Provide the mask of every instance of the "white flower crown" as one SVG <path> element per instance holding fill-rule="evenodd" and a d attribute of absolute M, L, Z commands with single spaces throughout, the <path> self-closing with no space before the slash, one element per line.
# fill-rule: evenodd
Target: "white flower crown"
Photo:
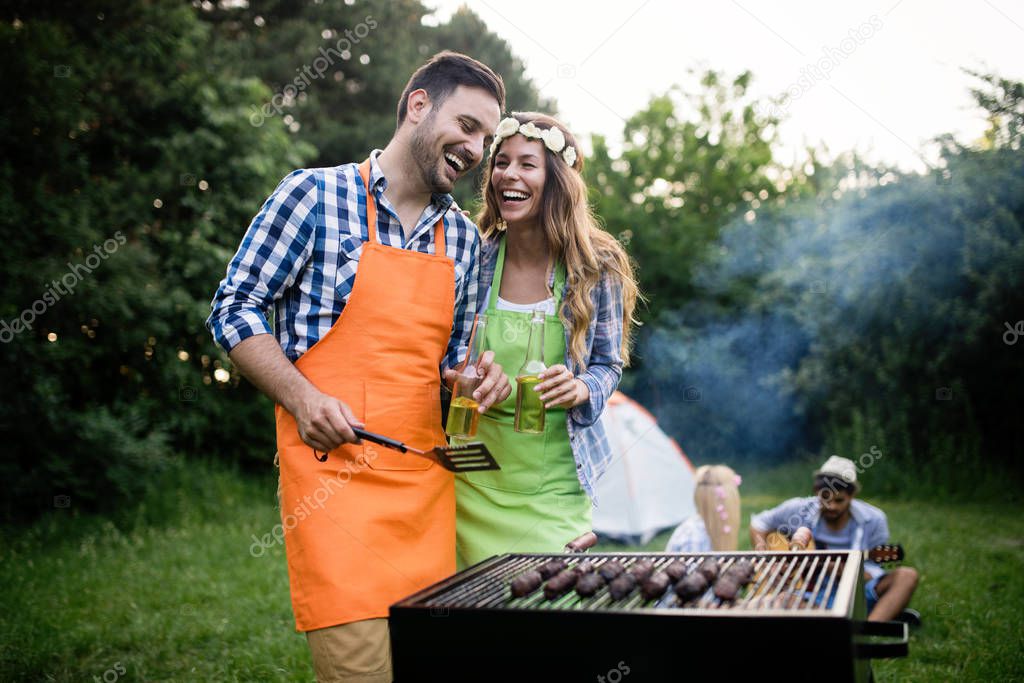
<path fill-rule="evenodd" d="M 567 146 L 564 134 L 558 127 L 543 129 L 538 128 L 532 121 L 522 124 L 514 117 L 507 117 L 500 122 L 494 134 L 494 139 L 490 148 L 490 154 L 493 156 L 502 140 L 506 139 L 517 133 L 527 138 L 532 138 L 541 140 L 547 148 L 556 154 L 560 153 L 565 162 L 572 168 L 577 158 L 577 154 L 574 146 Z"/>

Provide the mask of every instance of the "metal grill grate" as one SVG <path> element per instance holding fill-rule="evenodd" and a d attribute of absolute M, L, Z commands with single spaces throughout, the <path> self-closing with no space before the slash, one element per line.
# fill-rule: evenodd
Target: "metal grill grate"
<path fill-rule="evenodd" d="M 460 574 L 461 580 L 440 585 L 425 593 L 414 596 L 410 603 L 432 608 L 497 609 L 612 612 L 662 610 L 690 613 L 725 612 L 739 616 L 773 613 L 820 615 L 847 613 L 856 578 L 845 572 L 847 553 L 818 551 L 797 553 L 628 554 L 601 553 L 553 555 L 549 554 L 511 555 L 501 556 Z M 596 570 L 609 561 L 616 560 L 626 569 L 643 560 L 654 562 L 656 572 L 677 559 L 687 563 L 687 573 L 691 572 L 706 558 L 714 558 L 722 572 L 743 557 L 754 565 L 754 578 L 733 601 L 721 601 L 710 588 L 698 598 L 682 604 L 671 587 L 659 598 L 644 600 L 638 589 L 622 600 L 613 600 L 606 585 L 593 596 L 584 598 L 572 591 L 554 600 L 547 600 L 540 590 L 522 598 L 512 598 L 509 585 L 513 578 L 554 558 L 564 558 L 570 566 L 588 559 Z"/>
<path fill-rule="evenodd" d="M 871 658 L 907 656 L 907 632 L 904 624 L 865 622 L 861 552 L 823 550 L 804 552 L 714 552 L 694 554 L 635 553 L 511 554 L 492 557 L 390 606 L 389 621 L 395 679 L 413 683 L 434 681 L 441 670 L 447 680 L 476 683 L 483 677 L 496 683 L 530 680 L 608 680 L 609 667 L 626 656 L 632 681 L 676 680 L 682 671 L 691 676 L 742 680 L 764 678 L 766 660 L 762 657 L 736 657 L 738 642 L 758 642 L 760 652 L 793 652 L 794 643 L 801 644 L 801 666 L 786 669 L 787 680 L 818 680 L 822 670 L 838 683 L 871 681 Z M 549 601 L 540 587 L 525 597 L 512 598 L 510 584 L 518 576 L 552 559 L 561 559 L 570 566 L 588 560 L 597 570 L 614 560 L 628 570 L 640 561 L 649 561 L 659 572 L 678 559 L 691 574 L 708 558 L 718 564 L 720 575 L 743 558 L 753 566 L 752 580 L 729 602 L 714 596 L 714 584 L 700 596 L 681 604 L 672 586 L 648 601 L 638 587 L 619 601 L 611 598 L 607 585 L 589 597 L 580 597 L 574 590 Z M 895 642 L 877 643 L 879 636 Z M 718 587 L 730 594 L 730 584 Z"/>

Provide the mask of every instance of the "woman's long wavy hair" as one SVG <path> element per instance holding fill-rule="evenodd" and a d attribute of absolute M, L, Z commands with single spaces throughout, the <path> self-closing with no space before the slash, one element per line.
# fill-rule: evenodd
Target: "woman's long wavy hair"
<path fill-rule="evenodd" d="M 586 333 L 594 313 L 590 292 L 598 283 L 603 272 L 608 272 L 621 285 L 623 304 L 623 331 L 621 353 L 624 363 L 629 364 L 633 338 L 634 312 L 639 293 L 632 262 L 620 243 L 598 224 L 588 203 L 587 188 L 582 176 L 583 158 L 576 140 L 563 124 L 548 115 L 534 112 L 515 112 L 511 115 L 522 124 L 532 121 L 540 130 L 556 127 L 563 132 L 567 146 L 573 146 L 578 154 L 571 168 L 561 156 L 544 146 L 546 161 L 546 176 L 540 212 L 540 220 L 549 247 L 556 259 L 566 264 L 568 295 L 564 300 L 558 316 L 567 327 L 569 313 L 572 319 L 569 354 L 576 365 L 582 366 L 586 348 Z M 502 230 L 498 194 L 491 185 L 491 178 L 498 149 L 488 161 L 482 181 L 483 208 L 476 220 L 484 240 L 493 238 Z"/>

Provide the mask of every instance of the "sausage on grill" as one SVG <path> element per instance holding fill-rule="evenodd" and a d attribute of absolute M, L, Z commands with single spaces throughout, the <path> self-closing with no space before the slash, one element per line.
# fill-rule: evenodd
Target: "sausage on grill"
<path fill-rule="evenodd" d="M 719 572 L 719 565 L 713 558 L 706 558 L 698 567 L 696 571 L 701 573 L 709 584 L 717 578 Z"/>
<path fill-rule="evenodd" d="M 513 597 L 522 597 L 528 595 L 537 589 L 543 581 L 541 574 L 536 570 L 530 570 L 515 578 L 511 583 L 511 592 Z"/>
<path fill-rule="evenodd" d="M 686 573 L 687 568 L 685 562 L 676 559 L 664 568 L 664 572 L 668 575 L 669 579 L 672 583 L 678 582 Z"/>
<path fill-rule="evenodd" d="M 645 600 L 650 600 L 659 597 L 664 594 L 670 583 L 670 579 L 666 572 L 658 572 L 651 575 L 643 581 L 641 588 L 642 594 Z"/>
<path fill-rule="evenodd" d="M 584 573 L 578 580 L 576 584 L 576 592 L 582 597 L 589 597 L 594 595 L 606 582 L 598 572 Z"/>
<path fill-rule="evenodd" d="M 575 586 L 576 582 L 580 575 L 578 571 L 574 568 L 564 570 L 547 581 L 544 588 L 544 595 L 548 600 L 552 600 L 568 592 Z"/>
<path fill-rule="evenodd" d="M 621 564 L 613 560 L 602 565 L 598 570 L 598 572 L 605 581 L 610 582 L 623 573 L 624 569 Z"/>
<path fill-rule="evenodd" d="M 630 594 L 637 585 L 637 580 L 634 574 L 628 572 L 624 572 L 609 584 L 609 593 L 614 600 L 618 600 L 623 598 Z"/>
<path fill-rule="evenodd" d="M 754 573 L 754 566 L 749 560 L 741 559 L 733 563 L 725 573 L 734 575 L 738 578 L 742 579 L 743 583 L 748 583 L 752 580 Z"/>
<path fill-rule="evenodd" d="M 554 576 L 566 568 L 567 564 L 563 559 L 552 559 L 539 566 L 536 570 L 538 571 L 543 579 L 547 579 Z"/>
<path fill-rule="evenodd" d="M 675 587 L 675 592 L 682 602 L 686 602 L 700 596 L 707 590 L 709 583 L 703 574 L 698 571 L 694 571 L 679 581 Z"/>
<path fill-rule="evenodd" d="M 740 581 L 735 574 L 726 573 L 717 580 L 714 585 L 714 592 L 715 596 L 724 601 L 731 601 L 735 599 L 740 589 L 741 585 Z"/>
<path fill-rule="evenodd" d="M 714 595 L 724 601 L 730 601 L 736 598 L 741 588 L 752 581 L 754 572 L 753 566 L 749 561 L 739 560 L 732 565 L 719 577 L 714 586 Z"/>
<path fill-rule="evenodd" d="M 638 561 L 631 566 L 628 571 L 636 577 L 640 581 L 642 581 L 649 577 L 654 570 L 654 565 L 652 561 L 644 559 Z"/>

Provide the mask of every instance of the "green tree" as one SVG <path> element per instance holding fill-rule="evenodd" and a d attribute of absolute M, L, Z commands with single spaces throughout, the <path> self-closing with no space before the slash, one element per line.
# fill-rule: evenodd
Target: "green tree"
<path fill-rule="evenodd" d="M 1024 127 L 1024 82 L 1010 80 L 994 74 L 987 74 L 964 68 L 965 73 L 975 77 L 983 83 L 971 89 L 971 93 L 980 107 L 985 110 L 990 125 L 984 136 L 982 150 L 1001 148 L 1016 150 L 1020 149 Z"/>
<path fill-rule="evenodd" d="M 269 405 L 224 366 L 203 325 L 214 288 L 238 239 L 238 232 L 282 175 L 311 158 L 312 148 L 289 138 L 280 120 L 255 128 L 247 120 L 249 108 L 270 96 L 259 80 L 237 78 L 212 67 L 206 56 L 209 32 L 190 7 L 171 0 L 118 3 L 84 2 L 69 10 L 61 3 L 37 2 L 8 5 L 0 12 L 0 58 L 4 60 L 3 85 L 12 96 L 0 103 L 0 227 L 7 248 L 0 252 L 0 319 L 10 327 L 30 322 L 29 329 L 5 335 L 0 350 L 0 379 L 10 398 L 0 408 L 5 443 L 0 473 L 15 494 L 5 498 L 3 513 L 26 515 L 53 502 L 53 495 L 70 495 L 74 505 L 107 504 L 142 491 L 153 472 L 177 453 L 269 460 L 273 451 L 265 430 L 251 427 L 268 421 Z"/>
<path fill-rule="evenodd" d="M 445 23 L 435 26 L 423 23 L 430 11 L 418 0 L 381 1 L 353 4 L 271 0 L 251 3 L 246 7 L 218 4 L 199 10 L 199 15 L 216 28 L 215 55 L 227 68 L 241 76 L 253 76 L 268 84 L 275 93 L 252 117 L 258 123 L 273 118 L 283 119 L 296 140 L 307 142 L 319 150 L 312 165 L 329 166 L 363 159 L 374 146 L 383 147 L 395 131 L 397 102 L 411 73 L 433 54 L 446 49 L 463 52 L 491 66 L 505 80 L 508 106 L 515 109 L 553 109 L 553 102 L 540 100 L 535 86 L 525 76 L 523 64 L 514 57 L 508 44 L 494 33 L 469 9 L 463 6 Z M 475 203 L 481 169 L 457 185 L 454 195 L 462 206 L 471 206 Z"/>
<path fill-rule="evenodd" d="M 624 128 L 622 153 L 613 157 L 603 136 L 593 137 L 594 151 L 586 169 L 595 208 L 611 231 L 629 243 L 629 250 L 639 264 L 640 285 L 650 301 L 650 319 L 698 295 L 693 270 L 705 260 L 725 224 L 749 211 L 754 215 L 761 205 L 779 194 L 783 169 L 773 160 L 772 151 L 778 120 L 767 106 L 747 94 L 752 75 L 747 71 L 731 79 L 719 72 L 709 71 L 699 75 L 697 92 L 688 92 L 678 86 L 652 100 L 646 109 L 630 117 Z"/>
<path fill-rule="evenodd" d="M 363 4 L 268 1 L 182 4 L 173 0 L 135 0 L 117 5 L 90 0 L 72 7 L 52 1 L 7 3 L 0 12 L 0 56 L 6 61 L 1 81 L 11 95 L 0 104 L 0 224 L 7 247 L 0 256 L 0 380 L 11 398 L 0 409 L 0 426 L 6 435 L 0 473 L 16 493 L 5 499 L 0 515 L 27 515 L 53 504 L 54 495 L 70 495 L 74 506 L 111 506 L 146 489 L 156 471 L 182 454 L 267 466 L 273 455 L 272 405 L 236 372 L 204 327 L 211 297 L 249 221 L 280 179 L 294 168 L 354 161 L 388 140 L 395 126 L 395 103 L 409 75 L 428 56 L 453 44 L 486 51 L 485 58 L 515 64 L 507 47 L 464 11 L 445 28 L 424 25 L 425 6 L 408 0 Z M 518 70 L 506 76 L 510 91 L 524 97 L 531 89 Z M 475 191 L 464 182 L 465 199 Z"/>

